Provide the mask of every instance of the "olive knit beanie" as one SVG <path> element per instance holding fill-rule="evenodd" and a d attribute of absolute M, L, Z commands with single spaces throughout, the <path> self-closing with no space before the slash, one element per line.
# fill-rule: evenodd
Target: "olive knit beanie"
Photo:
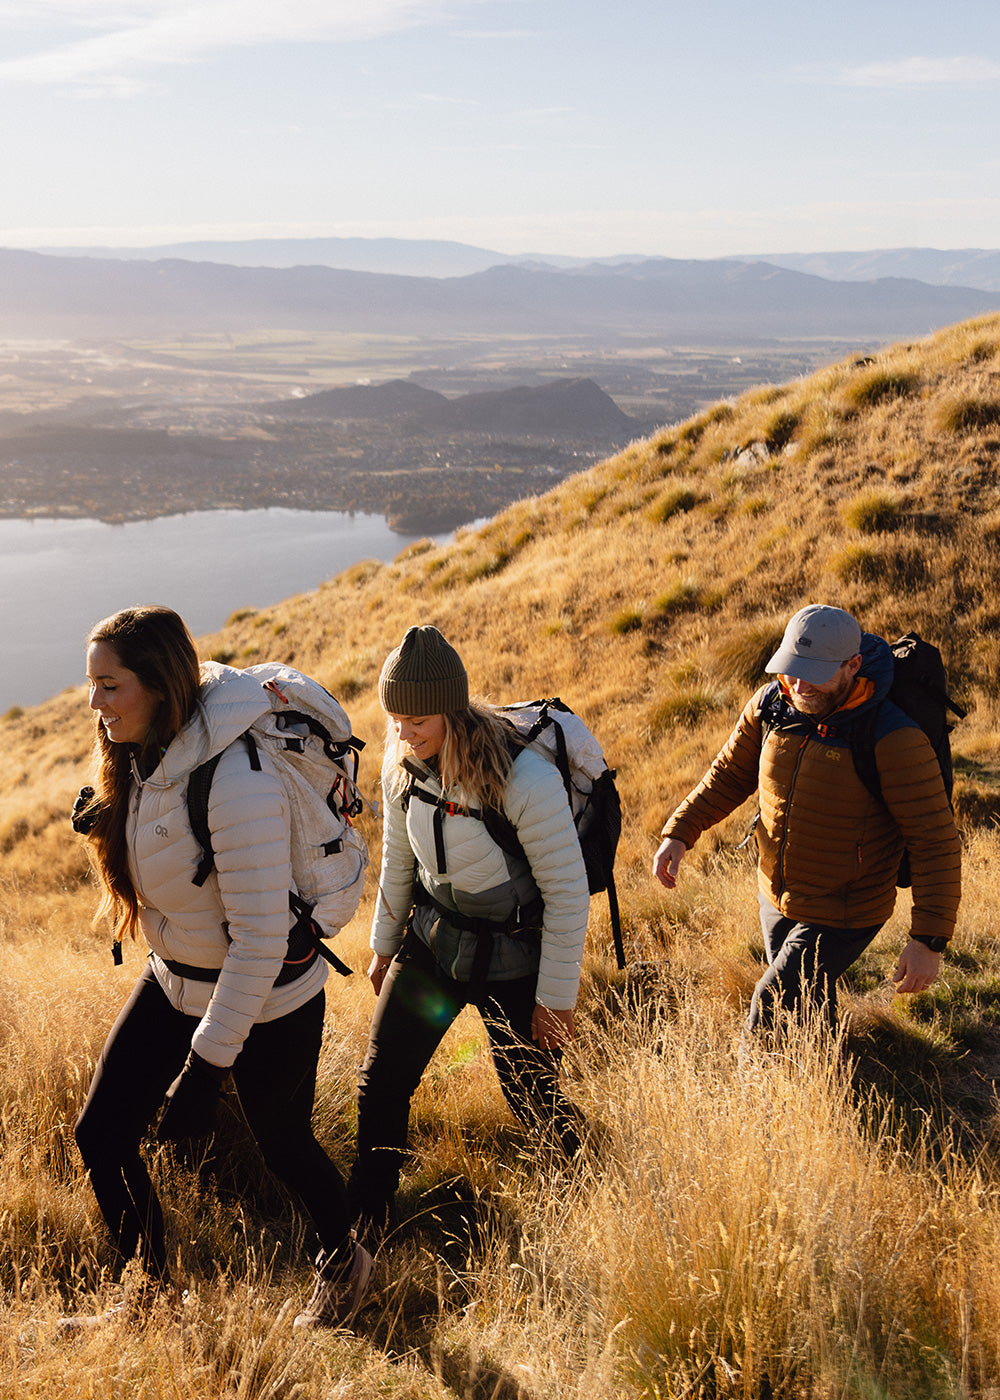
<path fill-rule="evenodd" d="M 379 699 L 386 713 L 403 716 L 422 716 L 454 712 L 466 708 L 469 703 L 468 677 L 460 656 L 436 628 L 429 626 L 408 628 L 401 644 L 386 658 L 379 681 Z"/>

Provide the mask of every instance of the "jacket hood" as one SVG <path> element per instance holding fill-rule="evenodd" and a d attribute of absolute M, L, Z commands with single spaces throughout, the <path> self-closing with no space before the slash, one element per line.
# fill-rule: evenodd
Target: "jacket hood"
<path fill-rule="evenodd" d="M 235 668 L 209 661 L 200 665 L 202 681 L 195 713 L 169 746 L 156 770 L 145 781 L 150 786 L 166 786 L 183 778 L 195 768 L 226 748 L 248 729 L 254 721 L 270 711 L 270 701 L 259 680 Z"/>
<path fill-rule="evenodd" d="M 888 643 L 883 638 L 863 632 L 861 644 L 862 663 L 859 674 L 873 682 L 874 693 L 862 708 L 877 705 L 886 698 L 893 682 L 895 662 L 892 651 Z"/>

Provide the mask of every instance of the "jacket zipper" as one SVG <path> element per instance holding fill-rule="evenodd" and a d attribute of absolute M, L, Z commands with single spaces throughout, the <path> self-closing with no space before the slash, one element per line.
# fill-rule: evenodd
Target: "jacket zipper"
<path fill-rule="evenodd" d="M 805 736 L 802 740 L 794 765 L 791 780 L 788 786 L 786 798 L 786 811 L 782 836 L 778 849 L 779 900 L 785 891 L 785 872 L 784 861 L 788 838 L 789 814 L 795 787 L 803 759 L 806 746 L 809 741 L 809 736 Z"/>

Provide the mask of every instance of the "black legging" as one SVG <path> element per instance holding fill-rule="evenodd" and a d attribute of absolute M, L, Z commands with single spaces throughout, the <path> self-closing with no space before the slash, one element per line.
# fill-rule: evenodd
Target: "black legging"
<path fill-rule="evenodd" d="M 502 1092 L 512 1112 L 522 1122 L 553 1142 L 569 1157 L 579 1148 L 583 1119 L 558 1088 L 560 1052 L 542 1050 L 531 1040 L 537 973 L 508 981 L 488 981 L 478 997 L 470 997 L 470 984 L 454 980 L 443 971 L 428 948 L 410 932 L 404 946 L 387 971 L 372 1020 L 368 1052 L 359 1076 L 357 1152 L 348 1187 L 355 1213 L 382 1219 L 396 1190 L 407 1143 L 410 1102 L 424 1072 L 445 1033 L 466 1004 L 475 1004 L 482 1015 Z"/>
<path fill-rule="evenodd" d="M 168 1272 L 163 1214 L 141 1152 L 142 1142 L 169 1086 L 184 1065 L 199 1018 L 175 1011 L 147 965 L 110 1032 L 97 1065 L 87 1098 L 74 1130 L 102 1214 L 122 1264 L 138 1253 L 147 1270 L 165 1277 Z M 298 1196 L 314 1223 L 324 1253 L 339 1260 L 350 1258 L 349 1215 L 343 1178 L 312 1134 L 311 1120 L 325 1006 L 322 990 L 300 1008 L 278 1019 L 254 1024 L 233 1067 L 233 1077 L 244 1115 L 271 1172 Z"/>

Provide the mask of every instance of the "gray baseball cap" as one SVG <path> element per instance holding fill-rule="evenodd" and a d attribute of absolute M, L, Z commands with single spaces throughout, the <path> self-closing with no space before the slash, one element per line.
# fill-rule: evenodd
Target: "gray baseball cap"
<path fill-rule="evenodd" d="M 832 680 L 842 663 L 859 653 L 861 642 L 861 628 L 855 618 L 844 610 L 830 606 L 813 604 L 805 607 L 795 614 L 787 624 L 781 644 L 765 667 L 768 672 L 789 675 L 813 685 L 822 685 Z"/>

